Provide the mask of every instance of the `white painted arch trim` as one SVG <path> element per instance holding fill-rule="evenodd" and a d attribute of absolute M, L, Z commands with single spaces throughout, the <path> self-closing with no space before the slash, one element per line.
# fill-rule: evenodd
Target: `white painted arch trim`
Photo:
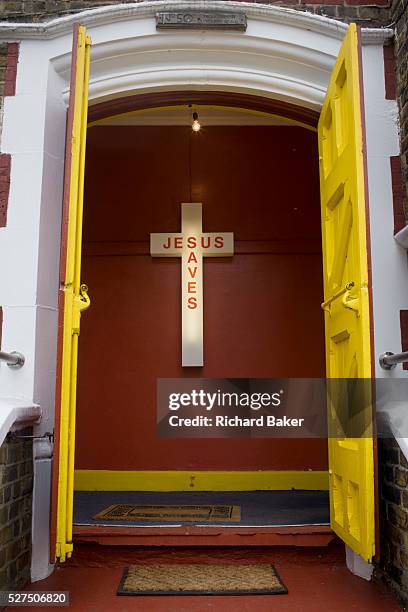
<path fill-rule="evenodd" d="M 65 41 L 71 35 L 73 23 L 79 21 L 87 26 L 93 39 L 90 90 L 90 104 L 114 98 L 153 91 L 191 89 L 232 91 L 278 99 L 316 110 L 321 108 L 330 74 L 342 39 L 347 28 L 346 24 L 324 17 L 281 7 L 236 2 L 192 1 L 169 0 L 110 6 L 86 11 L 40 24 L 0 24 L 0 39 L 22 39 L 22 51 L 28 47 L 33 53 L 40 41 Z M 154 16 L 158 10 L 195 8 L 246 11 L 249 26 L 246 32 L 192 31 L 156 31 Z M 65 82 L 65 103 L 68 95 L 70 59 L 70 45 L 65 49 L 49 58 L 56 72 Z M 393 35 L 392 30 L 365 29 L 364 44 L 382 44 Z"/>
<path fill-rule="evenodd" d="M 316 110 L 321 108 L 330 74 L 342 39 L 347 28 L 346 24 L 329 18 L 291 9 L 253 3 L 206 0 L 180 0 L 150 1 L 133 4 L 122 4 L 93 9 L 41 23 L 0 23 L 0 40 L 21 40 L 21 54 L 26 48 L 34 56 L 40 43 L 49 42 L 49 59 L 55 71 L 65 81 L 64 94 L 67 103 L 71 54 L 69 41 L 74 23 L 79 21 L 88 27 L 93 40 L 91 57 L 90 104 L 114 98 L 153 91 L 191 89 L 232 91 L 275 98 Z M 187 10 L 200 8 L 204 10 L 245 11 L 248 21 L 247 32 L 193 31 L 156 31 L 155 15 L 158 10 L 180 9 Z M 390 29 L 364 29 L 363 34 L 364 44 L 382 44 L 394 34 Z M 20 70 L 18 76 L 17 89 L 19 85 Z"/>
<path fill-rule="evenodd" d="M 72 24 L 79 20 L 88 27 L 129 19 L 150 17 L 158 11 L 175 10 L 203 10 L 238 11 L 245 12 L 248 18 L 270 21 L 277 23 L 308 29 L 317 32 L 322 32 L 326 34 L 330 31 L 333 37 L 342 39 L 347 28 L 345 23 L 327 17 L 283 7 L 279 7 L 266 4 L 213 0 L 171 0 L 159 1 L 155 0 L 132 4 L 120 4 L 86 10 L 81 12 L 39 23 L 16 23 L 8 22 L 0 23 L 0 39 L 17 40 L 35 38 L 55 38 L 72 30 Z M 363 39 L 366 44 L 371 42 L 376 44 L 392 37 L 394 33 L 392 29 L 384 28 L 364 28 L 363 33 Z"/>

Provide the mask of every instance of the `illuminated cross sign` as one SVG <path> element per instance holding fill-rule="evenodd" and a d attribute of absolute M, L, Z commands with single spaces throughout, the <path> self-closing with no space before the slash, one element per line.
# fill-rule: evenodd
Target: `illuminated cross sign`
<path fill-rule="evenodd" d="M 233 233 L 202 233 L 202 203 L 182 203 L 182 212 L 181 233 L 152 233 L 150 240 L 150 252 L 153 257 L 181 257 L 182 262 L 182 366 L 203 366 L 203 257 L 233 256 Z"/>

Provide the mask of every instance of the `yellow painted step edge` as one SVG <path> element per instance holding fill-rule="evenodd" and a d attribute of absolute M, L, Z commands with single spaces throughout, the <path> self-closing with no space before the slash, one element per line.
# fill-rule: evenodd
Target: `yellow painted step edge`
<path fill-rule="evenodd" d="M 78 491 L 99 491 L 106 490 L 125 491 L 129 490 L 154 491 L 239 491 L 262 490 L 286 490 L 290 489 L 307 490 L 329 490 L 329 484 L 328 471 L 124 471 L 102 470 L 75 470 L 74 489 Z"/>

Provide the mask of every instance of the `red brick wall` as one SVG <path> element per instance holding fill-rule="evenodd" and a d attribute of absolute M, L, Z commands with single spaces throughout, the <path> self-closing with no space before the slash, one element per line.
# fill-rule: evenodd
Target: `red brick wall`
<path fill-rule="evenodd" d="M 0 46 L 0 105 L 2 111 L 4 96 L 15 96 L 18 59 L 19 47 L 18 43 L 2 43 Z M 10 184 L 11 160 L 11 155 L 2 153 L 0 156 L 0 227 L 5 227 L 7 220 L 7 213 Z"/>
<path fill-rule="evenodd" d="M 393 43 L 384 47 L 384 60 L 385 82 L 385 89 L 386 99 L 391 100 L 395 100 L 397 96 L 396 91 L 395 52 Z"/>
<path fill-rule="evenodd" d="M 7 43 L 7 60 L 4 78 L 4 96 L 11 96 L 15 95 L 16 80 L 18 59 L 19 47 L 18 43 Z"/>
<path fill-rule="evenodd" d="M 19 432 L 16 436 L 9 434 L 0 449 L 0 589 L 6 590 L 23 588 L 30 578 L 31 540 L 31 515 L 33 476 L 32 445 L 32 439 L 20 437 L 32 434 L 32 429 L 28 428 Z"/>
<path fill-rule="evenodd" d="M 392 180 L 393 202 L 394 224 L 394 233 L 396 233 L 404 227 L 406 223 L 404 209 L 404 188 L 402 176 L 401 156 L 394 156 L 390 158 Z"/>
<path fill-rule="evenodd" d="M 395 29 L 395 49 L 396 71 L 397 97 L 399 105 L 400 119 L 401 157 L 403 187 L 403 195 L 406 214 L 408 209 L 408 63 L 407 59 L 408 47 L 408 4 L 407 0 L 393 0 L 391 16 L 390 22 L 392 22 Z"/>

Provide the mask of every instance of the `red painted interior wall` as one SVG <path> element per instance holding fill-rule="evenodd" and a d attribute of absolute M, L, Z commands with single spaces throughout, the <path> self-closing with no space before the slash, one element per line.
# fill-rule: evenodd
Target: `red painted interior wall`
<path fill-rule="evenodd" d="M 326 440 L 157 439 L 156 434 L 156 378 L 161 377 L 324 377 L 324 333 L 322 309 L 322 273 L 320 235 L 320 210 L 316 134 L 298 127 L 206 127 L 197 135 L 187 127 L 99 127 L 89 129 L 87 156 L 84 231 L 83 281 L 89 285 L 92 307 L 82 318 L 79 359 L 77 435 L 77 469 L 218 469 L 327 469 Z M 203 202 L 203 231 L 234 231 L 236 253 L 233 258 L 207 259 L 204 265 L 205 367 L 184 369 L 180 365 L 180 259 L 152 259 L 149 254 L 149 232 L 180 232 L 180 202 Z"/>

